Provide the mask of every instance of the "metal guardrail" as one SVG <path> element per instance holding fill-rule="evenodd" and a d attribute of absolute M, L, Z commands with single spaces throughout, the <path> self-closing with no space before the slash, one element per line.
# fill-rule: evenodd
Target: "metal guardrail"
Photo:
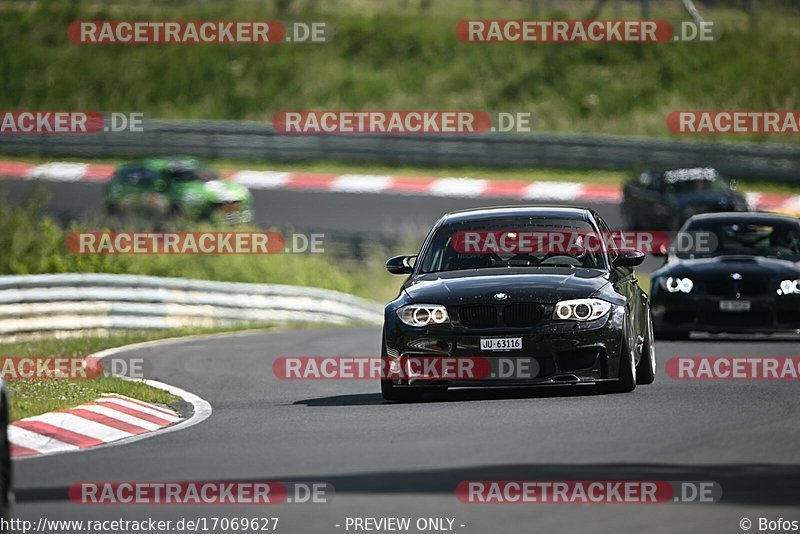
<path fill-rule="evenodd" d="M 364 322 L 377 324 L 382 321 L 383 305 L 340 292 L 321 289 L 281 285 L 221 282 L 134 275 L 96 274 L 44 274 L 0 276 L 0 335 L 28 332 L 104 329 L 159 329 L 195 326 L 209 327 L 239 323 L 324 323 L 343 324 Z"/>
<path fill-rule="evenodd" d="M 143 131 L 70 135 L 25 134 L 0 136 L 0 153 L 16 155 L 36 154 L 45 157 L 137 157 L 173 154 L 187 154 L 210 159 L 263 160 L 278 162 L 337 161 L 353 163 L 394 164 L 432 166 L 470 165 L 492 167 L 530 167 L 623 170 L 642 167 L 713 166 L 729 177 L 754 178 L 800 184 L 800 148 L 772 144 L 695 142 L 602 135 L 563 135 L 541 134 L 526 135 L 490 134 L 461 135 L 286 135 L 278 133 L 269 124 L 237 121 L 180 121 L 148 120 Z"/>

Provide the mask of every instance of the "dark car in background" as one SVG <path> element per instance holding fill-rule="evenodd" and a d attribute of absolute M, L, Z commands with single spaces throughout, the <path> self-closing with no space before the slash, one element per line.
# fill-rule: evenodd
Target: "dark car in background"
<path fill-rule="evenodd" d="M 233 224 L 250 222 L 253 216 L 252 195 L 246 187 L 232 181 L 222 180 L 216 170 L 200 160 L 190 157 L 150 158 L 126 163 L 119 166 L 106 187 L 105 204 L 110 213 L 135 213 L 158 217 L 181 216 L 195 221 L 208 220 L 212 222 Z"/>
<path fill-rule="evenodd" d="M 626 182 L 623 187 L 622 215 L 629 230 L 678 230 L 689 217 L 697 214 L 717 212 L 748 211 L 748 203 L 743 195 L 735 191 L 731 183 L 725 179 L 714 168 L 677 168 L 665 170 L 646 170 Z"/>
<path fill-rule="evenodd" d="M 521 234 L 562 233 L 608 235 L 608 226 L 595 211 L 579 208 L 521 206 L 478 209 L 449 213 L 434 225 L 417 256 L 398 256 L 387 261 L 388 272 L 408 275 L 397 298 L 385 307 L 382 349 L 383 368 L 392 371 L 381 379 L 381 393 L 386 400 L 413 400 L 425 391 L 455 387 L 527 386 L 554 384 L 595 384 L 612 391 L 632 391 L 637 384 L 651 384 L 655 374 L 655 353 L 648 297 L 639 286 L 633 268 L 645 258 L 640 251 L 625 249 L 612 252 L 603 240 L 597 243 L 601 246 L 560 251 L 475 252 L 458 246 L 459 236 L 498 234 L 521 239 Z M 404 367 L 410 358 L 471 358 L 475 357 L 491 363 L 492 370 L 499 359 L 528 359 L 535 372 L 528 376 L 498 377 L 495 373 L 485 376 L 432 379 L 429 375 L 420 377 Z"/>
<path fill-rule="evenodd" d="M 799 331 L 800 324 L 800 221 L 792 217 L 774 214 L 752 212 L 710 214 L 693 216 L 680 231 L 678 238 L 686 236 L 686 242 L 700 243 L 682 250 L 671 248 L 667 264 L 653 274 L 651 294 L 656 336 L 662 338 L 688 338 L 690 331 L 723 332 L 766 332 Z"/>

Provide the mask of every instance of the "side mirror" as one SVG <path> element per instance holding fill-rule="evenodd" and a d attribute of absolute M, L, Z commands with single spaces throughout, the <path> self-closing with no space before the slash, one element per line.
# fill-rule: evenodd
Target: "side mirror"
<path fill-rule="evenodd" d="M 412 272 L 413 268 L 410 262 L 413 259 L 417 256 L 408 256 L 404 255 L 394 257 L 388 260 L 385 265 L 388 272 L 392 274 L 409 274 Z"/>
<path fill-rule="evenodd" d="M 616 258 L 614 259 L 613 264 L 616 267 L 634 267 L 639 265 L 645 260 L 645 254 L 639 250 L 633 249 L 620 249 Z"/>

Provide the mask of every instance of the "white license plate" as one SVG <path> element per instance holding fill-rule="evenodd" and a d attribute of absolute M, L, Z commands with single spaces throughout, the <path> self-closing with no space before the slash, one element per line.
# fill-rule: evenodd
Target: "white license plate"
<path fill-rule="evenodd" d="M 495 351 L 522 350 L 522 338 L 481 338 L 480 343 L 481 350 Z"/>
<path fill-rule="evenodd" d="M 746 300 L 740 300 L 732 301 L 728 300 L 720 301 L 719 306 L 721 311 L 732 312 L 743 312 L 750 311 L 751 307 L 751 302 Z"/>

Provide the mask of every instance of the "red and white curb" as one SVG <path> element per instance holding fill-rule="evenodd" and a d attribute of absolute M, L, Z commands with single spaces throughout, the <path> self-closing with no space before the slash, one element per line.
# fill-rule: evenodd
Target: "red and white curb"
<path fill-rule="evenodd" d="M 196 395 L 175 386 L 150 379 L 136 380 L 123 376 L 117 376 L 124 380 L 136 381 L 172 394 L 191 406 L 191 415 L 183 418 L 173 411 L 162 406 L 144 403 L 118 395 L 105 395 L 93 403 L 66 410 L 59 411 L 18 421 L 9 425 L 9 440 L 12 445 L 12 457 L 21 460 L 49 455 L 91 450 L 95 448 L 127 444 L 152 437 L 190 428 L 208 419 L 212 413 L 212 407 L 207 401 Z M 74 418 L 58 415 L 64 412 L 75 417 L 81 417 L 86 414 L 68 413 L 74 410 L 84 410 L 109 417 L 101 419 L 92 416 L 91 424 L 94 433 L 88 434 L 78 431 L 78 436 L 65 437 L 67 432 L 63 432 L 57 437 L 33 437 L 29 433 L 42 435 L 40 431 L 48 427 L 37 426 L 39 430 L 33 430 L 17 423 L 45 418 L 43 423 L 60 429 L 66 420 L 73 424 Z M 143 342 L 100 351 L 87 357 L 98 360 L 129 351 L 147 349 L 156 349 L 162 346 L 192 341 L 234 336 L 251 335 L 259 331 L 252 331 L 186 336 Z M 80 446 L 75 443 L 75 438 L 92 440 L 92 445 Z M 134 427 L 144 428 L 145 432 L 134 431 Z M 71 427 L 63 426 L 64 430 L 74 432 Z M 137 405 L 121 408 L 129 403 Z M 103 439 L 110 436 L 118 436 L 113 439 Z M 117 421 L 131 425 L 125 427 Z M 23 434 L 31 439 L 19 438 Z M 101 429 L 104 434 L 96 434 Z"/>
<path fill-rule="evenodd" d="M 113 394 L 104 394 L 95 401 L 73 408 L 61 410 L 23 419 L 10 424 L 8 428 L 8 436 L 11 447 L 11 456 L 15 458 L 38 455 L 73 451 L 107 444 L 135 436 L 156 431 L 177 423 L 182 419 L 178 413 L 168 408 Z"/>
<path fill-rule="evenodd" d="M 276 190 L 280 189 L 338 193 L 371 194 L 392 194 L 471 198 L 504 198 L 521 200 L 574 202 L 617 203 L 623 198 L 620 185 L 570 182 L 542 182 L 489 180 L 464 177 L 410 177 L 404 176 L 348 174 L 340 175 L 320 173 L 263 171 L 249 170 L 223 170 L 222 174 L 225 178 L 242 184 L 251 189 Z M 15 179 L 36 179 L 60 182 L 107 182 L 115 170 L 114 165 L 67 162 L 55 162 L 38 165 L 20 162 L 0 162 L 0 176 Z M 748 201 L 753 209 L 769 210 L 791 213 L 800 211 L 800 195 L 752 192 L 747 194 Z"/>

